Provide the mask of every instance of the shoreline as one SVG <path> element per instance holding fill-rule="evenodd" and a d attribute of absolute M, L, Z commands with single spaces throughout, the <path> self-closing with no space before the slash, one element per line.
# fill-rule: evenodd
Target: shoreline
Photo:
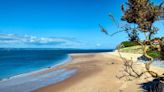
<path fill-rule="evenodd" d="M 121 91 L 126 92 L 143 92 L 143 90 L 139 84 L 141 84 L 148 81 L 151 81 L 151 77 L 150 79 L 140 78 L 142 79 L 137 79 L 133 81 L 127 81 L 116 78 L 116 76 L 120 74 L 120 69 L 122 69 L 123 63 L 121 58 L 119 57 L 117 52 L 105 52 L 107 53 L 88 54 L 82 54 L 76 55 L 78 54 L 72 55 L 75 58 L 71 61 L 71 65 L 64 66 L 68 68 L 70 67 L 73 67 L 78 69 L 76 74 L 67 79 L 56 84 L 54 84 L 32 91 L 35 92 L 117 92 Z M 129 55 L 133 57 L 134 61 L 136 58 L 142 54 L 123 53 L 124 56 L 129 58 L 130 59 Z M 156 69 L 154 70 L 160 73 L 164 72 L 164 69 L 160 68 L 153 67 L 150 69 Z M 142 69 L 143 65 L 143 64 L 140 63 L 139 67 L 142 67 L 138 69 Z M 79 60 L 80 58 L 80 62 Z"/>
<path fill-rule="evenodd" d="M 136 85 L 129 89 L 129 88 L 126 89 L 126 86 L 125 81 L 120 80 L 116 78 L 116 75 L 119 71 L 122 65 L 122 62 L 120 62 L 121 59 L 116 56 L 109 54 L 109 52 L 105 52 L 107 53 L 88 54 L 76 54 L 70 55 L 73 57 L 73 61 L 69 64 L 64 67 L 71 68 L 75 68 L 77 69 L 77 73 L 69 78 L 56 84 L 54 84 L 32 91 L 35 92 L 117 92 L 122 90 L 129 90 L 124 92 L 138 92 L 138 90 L 142 90 L 137 86 Z M 109 84 L 113 83 L 112 84 L 112 85 Z M 132 85 L 134 84 L 129 84 Z M 134 91 L 135 90 L 137 91 Z"/>
<path fill-rule="evenodd" d="M 1 81 L 0 82 L 0 90 L 4 92 L 30 92 L 39 88 L 41 88 L 47 86 L 51 84 L 57 83 L 66 79 L 72 76 L 76 73 L 77 70 L 76 69 L 72 69 L 60 68 L 59 67 L 65 64 L 70 62 L 72 59 L 69 55 L 65 60 L 60 63 L 56 65 L 51 66 L 51 67 L 40 69 L 36 71 L 34 71 L 27 73 L 22 74 L 11 77 L 7 79 L 5 79 Z M 55 77 L 55 76 L 59 76 L 60 77 Z"/>
<path fill-rule="evenodd" d="M 57 64 L 54 64 L 50 66 L 40 69 L 34 70 L 30 72 L 23 73 L 13 76 L 1 79 L 0 82 L 3 81 L 1 82 L 5 81 L 9 81 L 8 80 L 16 78 L 29 76 L 34 74 L 46 71 L 50 69 L 52 69 L 64 64 L 70 61 L 71 61 L 72 57 L 71 59 L 71 56 L 68 55 L 67 58 L 66 57 L 63 61 L 62 59 L 61 62 Z"/>
<path fill-rule="evenodd" d="M 123 64 L 123 63 L 119 57 L 117 52 L 105 52 L 101 53 L 89 53 L 73 54 L 69 54 L 69 58 L 70 56 L 72 58 L 67 62 L 56 67 L 51 67 L 39 72 L 34 73 L 30 75 L 24 76 L 21 77 L 9 79 L 12 80 L 24 82 L 27 79 L 29 81 L 28 83 L 29 86 L 23 86 L 28 84 L 27 83 L 22 84 L 21 87 L 25 87 L 24 88 L 20 88 L 18 89 L 26 90 L 25 92 L 76 92 L 116 92 L 124 90 L 124 92 L 142 92 L 141 89 L 138 84 L 146 80 L 136 80 L 130 83 L 131 82 L 125 82 L 124 80 L 120 80 L 115 76 L 120 73 L 120 69 L 122 68 Z M 13 90 L 17 90 L 15 91 L 2 91 L 5 92 L 20 92 L 20 90 L 18 90 L 14 89 L 20 86 L 20 84 L 19 86 L 9 87 Z M 164 69 L 154 68 L 152 68 L 163 72 Z M 36 87 L 32 89 L 30 85 L 32 84 L 38 87 Z M 129 53 L 123 55 L 126 55 L 124 56 L 130 55 L 134 56 L 133 55 Z M 59 81 L 55 82 L 56 79 L 61 81 Z M 0 88 L 1 90 L 1 85 L 2 81 L 0 84 Z M 128 87 L 130 84 L 131 88 Z M 22 80 L 17 80 L 20 78 Z M 39 82 L 37 81 L 35 80 L 39 80 Z M 62 78 L 61 80 L 59 79 Z M 45 85 L 40 85 L 43 84 Z"/>
<path fill-rule="evenodd" d="M 22 89 L 28 90 L 24 92 L 31 92 L 32 90 L 27 88 L 31 88 L 33 86 L 29 87 L 25 88 L 21 89 L 23 88 L 14 89 L 20 86 L 26 85 L 28 83 L 29 85 L 32 84 L 28 82 L 30 82 L 34 80 L 41 80 L 40 77 L 45 76 L 47 77 L 46 80 L 47 78 L 48 80 L 48 76 L 49 78 L 52 72 L 56 77 L 58 74 L 54 74 L 59 71 L 59 74 L 60 74 L 65 77 L 62 78 L 64 79 L 59 79 L 55 82 L 54 80 L 52 84 L 51 80 L 49 83 L 45 81 L 44 82 L 48 84 L 46 85 L 45 85 L 41 87 L 40 87 L 37 85 L 36 84 L 37 88 L 32 89 L 35 90 L 55 83 L 55 84 L 61 81 L 63 81 L 68 78 L 74 75 L 75 75 L 78 70 L 78 68 L 77 67 L 71 68 L 67 67 L 67 66 L 70 62 L 71 64 L 75 55 L 75 57 L 81 55 L 81 54 L 77 53 L 79 54 L 69 54 L 67 59 L 63 61 L 65 61 L 64 63 L 62 60 L 62 63 L 52 66 L 48 68 L 44 68 L 36 71 L 31 72 L 18 75 L 11 77 L 7 79 L 5 79 L 1 81 L 0 82 L 0 90 L 3 90 L 3 92 L 19 92 L 19 90 L 24 90 Z M 94 53 L 81 53 L 87 55 L 89 55 Z M 6 89 L 8 88 L 9 86 L 11 90 Z M 15 82 L 16 82 L 16 84 L 12 84 Z M 61 74 L 60 72 L 61 70 Z M 12 90 L 14 91 L 11 91 Z"/>

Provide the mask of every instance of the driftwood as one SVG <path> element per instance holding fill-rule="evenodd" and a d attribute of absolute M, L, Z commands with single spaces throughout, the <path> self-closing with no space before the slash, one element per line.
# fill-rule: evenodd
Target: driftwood
<path fill-rule="evenodd" d="M 123 58 L 119 50 L 118 51 L 124 63 L 123 67 L 124 65 L 124 67 L 122 71 L 121 70 L 122 75 L 120 76 L 115 76 L 120 79 L 124 78 L 128 81 L 129 81 L 140 78 L 145 75 L 146 76 L 145 79 L 148 78 L 150 78 L 150 77 L 153 78 L 154 80 L 150 82 L 146 83 L 144 83 L 142 84 L 142 88 L 146 87 L 145 92 L 164 92 L 164 75 L 160 75 L 157 73 L 151 70 L 150 71 L 150 66 L 153 61 L 153 58 L 147 55 L 147 50 L 148 50 L 147 46 L 143 44 L 140 41 L 139 44 L 140 42 L 143 49 L 143 55 L 147 58 L 149 59 L 145 65 L 145 67 L 146 68 L 142 69 L 141 68 L 139 65 L 138 67 L 140 67 L 140 68 L 141 69 L 137 68 L 137 63 L 138 62 L 136 62 L 131 59 L 132 60 L 128 60 L 124 58 Z M 147 77 L 147 76 L 148 73 L 151 76 L 149 77 Z M 148 84 L 150 85 L 147 85 Z"/>
<path fill-rule="evenodd" d="M 131 59 L 132 60 L 128 60 L 122 57 L 120 53 L 120 51 L 119 53 L 124 63 L 124 67 L 122 71 L 121 70 L 122 75 L 120 76 L 115 76 L 120 79 L 123 78 L 124 78 L 128 80 L 132 80 L 135 79 L 140 78 L 144 75 L 145 75 L 149 74 L 151 78 L 155 79 L 153 80 L 159 80 L 154 82 L 156 82 L 156 84 L 151 86 L 147 91 L 150 92 L 164 92 L 164 75 L 161 75 L 156 72 L 152 70 L 150 70 L 150 66 L 154 60 L 153 59 L 152 57 L 147 54 L 149 47 L 153 46 L 152 43 L 151 39 L 152 35 L 156 33 L 158 30 L 157 28 L 153 26 L 153 24 L 154 22 L 159 20 L 159 18 L 163 13 L 164 11 L 163 6 L 164 2 L 160 3 L 160 5 L 156 5 L 152 4 L 153 3 L 148 0 L 128 0 L 127 4 L 126 2 L 127 8 L 123 7 L 125 6 L 123 4 L 121 8 L 124 14 L 121 19 L 121 20 L 125 21 L 130 24 L 134 24 L 138 26 L 134 27 L 127 28 L 127 25 L 120 27 L 124 30 L 118 30 L 117 32 L 111 35 L 111 36 L 116 34 L 117 33 L 124 31 L 128 33 L 131 29 L 137 31 L 135 32 L 140 32 L 144 34 L 145 38 L 142 41 L 138 39 L 138 42 L 142 47 L 143 52 L 143 56 L 147 58 L 148 59 L 143 70 L 139 70 L 136 68 L 137 64 Z M 164 55 L 163 51 L 164 49 L 164 39 L 160 44 L 161 48 L 161 53 L 163 57 Z M 112 20 L 116 25 L 117 28 L 120 29 L 119 24 L 115 21 L 114 17 L 110 14 L 109 16 L 110 16 Z M 101 25 L 102 32 L 106 33 L 107 35 L 107 31 L 102 28 L 102 26 Z M 150 43 L 148 44 L 144 43 L 144 41 Z M 119 51 L 119 47 L 118 46 L 118 51 Z M 153 84 L 152 82 L 151 84 Z"/>

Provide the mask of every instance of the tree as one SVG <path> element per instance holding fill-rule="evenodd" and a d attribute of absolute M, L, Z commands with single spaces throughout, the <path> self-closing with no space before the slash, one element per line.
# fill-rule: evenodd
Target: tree
<path fill-rule="evenodd" d="M 125 63 L 124 65 L 125 67 L 124 72 L 126 72 L 126 75 L 123 75 L 123 77 L 128 76 L 136 78 L 140 78 L 143 74 L 147 73 L 151 75 L 154 79 L 156 79 L 160 80 L 159 83 L 160 87 L 159 86 L 155 86 L 159 88 L 156 88 L 150 91 L 153 92 L 159 92 L 160 89 L 160 92 L 164 92 L 164 89 L 162 88 L 160 88 L 161 86 L 164 87 L 164 84 L 160 81 L 164 81 L 164 75 L 160 75 L 157 73 L 151 70 L 150 71 L 150 66 L 153 61 L 153 58 L 147 54 L 148 49 L 152 46 L 151 41 L 152 37 L 158 30 L 158 28 L 153 26 L 153 23 L 161 19 L 161 15 L 163 16 L 164 11 L 162 5 L 164 3 L 158 4 L 160 5 L 155 5 L 149 0 L 127 0 L 129 1 L 125 4 L 127 5 L 125 10 L 125 8 L 123 4 L 122 6 L 122 10 L 124 15 L 122 16 L 121 20 L 128 22 L 130 24 L 136 25 L 137 26 L 137 30 L 143 33 L 144 33 L 145 37 L 145 42 L 150 42 L 149 46 L 146 44 L 140 41 L 137 42 L 142 46 L 143 50 L 143 54 L 147 59 L 148 57 L 148 61 L 145 65 L 145 70 L 141 72 L 137 72 L 134 67 L 133 61 L 129 61 L 125 59 L 124 58 Z M 161 46 L 161 50 L 163 50 L 163 41 L 161 41 L 160 46 Z M 158 91 L 155 89 L 159 89 Z"/>
<path fill-rule="evenodd" d="M 152 37 L 156 32 L 157 34 L 158 28 L 156 27 L 154 27 L 153 23 L 161 19 L 163 19 L 164 12 L 164 8 L 162 7 L 163 3 L 156 5 L 149 0 L 128 0 L 128 2 L 126 2 L 126 9 L 124 5 L 121 6 L 124 15 L 122 16 L 121 20 L 134 25 L 138 27 L 134 28 L 131 29 L 135 29 L 134 32 L 139 32 L 144 33 L 145 37 L 145 39 L 143 39 L 143 41 L 151 43 L 148 45 L 146 44 L 140 40 L 136 41 L 142 46 L 143 54 L 148 60 L 146 64 L 145 65 L 145 69 L 138 72 L 135 67 L 135 63 L 131 60 L 128 60 L 122 57 L 120 53 L 120 55 L 124 63 L 125 68 L 124 68 L 122 73 L 124 73 L 123 75 L 118 78 L 128 77 L 139 78 L 145 74 L 147 74 L 148 73 L 152 78 L 160 80 L 159 81 L 159 83 L 155 86 L 153 86 L 158 88 L 152 89 L 151 88 L 151 92 L 159 92 L 160 89 L 160 92 L 164 92 L 164 82 L 163 84 L 164 79 L 164 75 L 163 74 L 161 75 L 157 73 L 150 69 L 150 66 L 153 61 L 153 58 L 147 54 L 148 49 L 152 46 Z M 163 43 L 164 45 L 163 39 L 160 44 L 161 48 L 162 51 L 164 47 Z M 125 31 L 128 30 L 127 32 L 129 35 L 129 28 L 128 28 L 125 26 L 123 30 Z M 156 86 L 159 84 L 161 86 Z M 112 18 L 114 21 L 113 17 Z M 161 88 L 162 86 L 163 88 Z M 106 33 L 106 30 L 105 31 Z M 119 49 L 118 50 L 119 52 Z"/>
<path fill-rule="evenodd" d="M 158 30 L 157 28 L 153 26 L 153 24 L 154 22 L 159 20 L 160 17 L 163 13 L 162 3 L 159 5 L 155 5 L 151 2 L 149 1 L 151 0 L 128 0 L 128 2 L 126 2 L 127 8 L 126 6 L 126 10 L 123 4 L 122 6 L 122 10 L 124 14 L 121 19 L 121 20 L 126 21 L 130 24 L 134 24 L 137 25 L 138 30 L 144 33 L 145 34 L 146 42 L 150 42 L 151 40 L 152 35 L 156 33 Z M 147 55 L 147 50 L 148 50 L 147 46 L 145 46 L 140 42 L 139 42 L 144 48 L 144 54 L 148 59 L 149 57 L 152 61 L 152 58 L 151 57 Z"/>
<path fill-rule="evenodd" d="M 121 19 L 121 20 L 126 21 L 129 23 L 133 23 L 139 26 L 138 27 L 138 28 L 141 32 L 148 33 L 147 40 L 151 40 L 152 36 L 159 30 L 157 28 L 153 26 L 153 23 L 158 20 L 160 19 L 160 17 L 163 13 L 162 3 L 159 5 L 155 5 L 151 2 L 149 1 L 151 0 L 127 0 L 129 1 L 125 4 L 127 5 L 126 10 L 123 4 L 122 6 L 122 10 L 124 14 Z"/>
<path fill-rule="evenodd" d="M 127 33 L 127 34 L 129 38 L 130 43 L 131 42 L 135 42 L 139 40 L 139 37 L 138 30 L 135 26 L 133 27 L 132 27 L 127 24 L 124 25 L 120 27 L 119 23 L 117 22 L 112 14 L 109 14 L 109 16 L 115 24 L 118 29 L 121 28 L 121 30 L 116 32 L 111 35 L 112 36 L 120 32 L 124 32 Z M 100 25 L 101 31 L 108 35 L 108 34 L 107 30 L 103 28 L 104 27 Z"/>
<path fill-rule="evenodd" d="M 133 28 L 127 25 L 126 25 L 122 27 L 123 30 L 122 31 L 126 32 L 129 38 L 129 41 L 132 42 L 137 42 L 139 40 L 139 36 L 137 35 L 139 35 L 137 29 L 135 28 Z"/>
<path fill-rule="evenodd" d="M 161 59 L 164 60 L 164 37 L 162 38 L 161 39 L 160 45 L 161 53 Z"/>

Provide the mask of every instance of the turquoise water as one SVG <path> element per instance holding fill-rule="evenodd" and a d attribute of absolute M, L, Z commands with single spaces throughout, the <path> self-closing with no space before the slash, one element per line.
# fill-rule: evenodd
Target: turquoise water
<path fill-rule="evenodd" d="M 58 64 L 60 63 L 68 57 L 68 55 L 66 54 L 58 54 L 52 51 L 45 51 L 37 50 L 39 51 L 28 50 L 24 51 L 26 50 L 12 50 L 8 51 L 4 50 L 1 50 L 0 53 L 0 71 L 1 69 L 0 75 L 0 79 L 8 78 L 12 76 L 18 75 L 20 74 L 29 72 L 40 69 L 52 66 L 53 65 Z"/>
<path fill-rule="evenodd" d="M 64 80 L 74 75 L 75 73 L 76 75 L 77 70 L 75 69 L 68 70 L 66 69 L 61 69 L 54 71 L 50 72 L 40 75 L 30 76 L 22 75 L 18 77 L 11 78 L 6 80 L 0 81 L 0 92 L 31 92 L 37 89 L 44 87 L 48 85 L 55 84 Z"/>
<path fill-rule="evenodd" d="M 68 54 L 73 53 L 87 53 L 108 52 L 113 50 L 77 50 L 69 49 L 65 50 L 47 49 L 0 49 L 0 71 L 1 69 L 0 76 L 0 80 L 14 76 L 21 74 L 26 73 L 37 70 L 50 67 L 54 65 L 60 64 L 61 63 L 69 57 Z"/>

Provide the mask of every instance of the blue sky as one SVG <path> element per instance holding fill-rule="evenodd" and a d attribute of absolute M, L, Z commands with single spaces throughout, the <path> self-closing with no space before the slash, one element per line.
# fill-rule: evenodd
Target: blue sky
<path fill-rule="evenodd" d="M 112 37 L 106 35 L 101 32 L 98 25 L 101 24 L 112 34 L 112 33 L 117 31 L 117 29 L 113 23 L 108 16 L 108 13 L 112 13 L 115 17 L 118 22 L 122 14 L 120 7 L 122 3 L 128 0 L 0 0 L 0 47 L 13 47 L 17 48 L 21 47 L 23 48 L 34 47 L 38 48 L 40 47 L 45 48 L 43 47 L 50 48 L 113 48 L 120 42 L 128 39 L 126 33 L 121 33 L 116 35 Z M 159 31 L 157 36 L 164 36 L 164 32 L 162 32 L 163 27 L 162 22 L 157 22 L 156 24 L 161 30 Z M 156 2 L 154 3 L 162 2 L 162 0 L 152 0 Z"/>

